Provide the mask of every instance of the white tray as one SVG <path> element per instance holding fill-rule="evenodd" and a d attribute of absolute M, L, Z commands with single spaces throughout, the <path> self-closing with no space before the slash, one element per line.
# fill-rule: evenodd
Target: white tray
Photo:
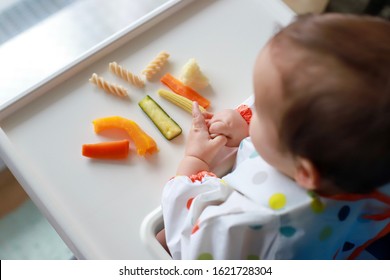
<path fill-rule="evenodd" d="M 211 87 L 201 93 L 212 101 L 212 111 L 235 107 L 252 93 L 252 69 L 256 54 L 278 27 L 287 24 L 294 15 L 280 0 L 218 0 L 202 1 L 176 0 L 168 3 L 128 28 L 110 38 L 43 83 L 17 97 L 11 102 L 0 108 L 0 155 L 35 203 L 51 223 L 78 259 L 147 259 L 161 257 L 148 251 L 142 242 L 139 234 L 141 223 L 148 214 L 159 205 L 163 185 L 174 174 L 181 157 L 191 121 L 190 115 L 157 96 L 156 89 L 163 87 L 158 81 L 158 77 L 142 91 L 128 85 L 108 72 L 108 63 L 114 61 L 137 73 L 162 49 L 171 53 L 170 62 L 162 71 L 178 76 L 181 68 L 189 58 L 195 57 L 211 82 Z M 119 115 L 136 121 L 158 144 L 160 152 L 148 158 L 139 157 L 133 152 L 125 161 L 94 161 L 81 156 L 81 144 L 113 140 L 107 137 L 95 134 L 91 123 L 93 119 L 112 115 Z M 183 128 L 183 134 L 170 142 L 164 138 L 136 104 L 147 94 L 151 95 Z M 125 101 L 103 92 L 87 81 L 94 71 L 111 81 L 125 85 L 130 90 L 130 101 Z"/>

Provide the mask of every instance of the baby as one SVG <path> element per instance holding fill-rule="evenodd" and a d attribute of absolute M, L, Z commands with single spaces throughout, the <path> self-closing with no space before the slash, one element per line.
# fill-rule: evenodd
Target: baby
<path fill-rule="evenodd" d="M 193 108 L 193 125 L 190 131 L 184 157 L 177 170 L 177 175 L 168 182 L 163 190 L 162 205 L 165 229 L 156 236 L 175 259 L 355 259 L 369 244 L 390 232 L 390 134 L 390 23 L 376 18 L 347 15 L 326 14 L 302 16 L 276 34 L 259 54 L 254 67 L 254 104 L 220 112 L 214 115 L 209 113 L 201 114 L 195 102 Z M 222 178 L 217 178 L 210 170 L 210 165 L 224 145 L 239 148 L 233 171 Z"/>

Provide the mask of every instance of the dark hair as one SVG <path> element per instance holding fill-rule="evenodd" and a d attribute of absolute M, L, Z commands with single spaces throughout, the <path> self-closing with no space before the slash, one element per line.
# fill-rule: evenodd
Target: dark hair
<path fill-rule="evenodd" d="M 390 182 L 390 22 L 375 17 L 335 14 L 301 16 L 274 36 L 270 43 L 272 58 L 281 75 L 284 96 L 286 103 L 279 129 L 282 146 L 295 156 L 301 156 L 311 160 L 320 173 L 322 184 L 330 183 L 347 192 L 365 193 Z M 286 71 L 289 66 L 291 71 Z"/>

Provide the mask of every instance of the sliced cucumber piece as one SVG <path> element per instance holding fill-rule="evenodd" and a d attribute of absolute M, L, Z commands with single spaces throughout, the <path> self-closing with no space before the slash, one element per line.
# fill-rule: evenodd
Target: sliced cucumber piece
<path fill-rule="evenodd" d="M 138 103 L 141 108 L 146 114 L 150 118 L 166 139 L 171 140 L 181 134 L 182 130 L 180 126 L 162 109 L 160 105 L 156 102 L 148 95 Z"/>

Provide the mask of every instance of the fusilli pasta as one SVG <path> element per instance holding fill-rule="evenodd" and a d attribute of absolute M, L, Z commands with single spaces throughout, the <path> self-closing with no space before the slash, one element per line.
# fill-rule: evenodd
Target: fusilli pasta
<path fill-rule="evenodd" d="M 92 76 L 89 80 L 90 82 L 95 84 L 100 88 L 104 90 L 108 93 L 121 97 L 126 97 L 128 96 L 128 92 L 127 91 L 124 87 L 114 84 L 108 82 L 103 79 L 105 78 L 100 77 L 95 73 L 94 72 Z"/>
<path fill-rule="evenodd" d="M 115 62 L 111 62 L 110 64 L 109 62 L 109 67 L 110 71 L 123 79 L 127 81 L 133 85 L 140 88 L 144 87 L 145 83 L 144 82 L 139 76 L 135 75 Z"/>
<path fill-rule="evenodd" d="M 146 77 L 149 81 L 158 71 L 160 71 L 167 61 L 169 57 L 169 55 L 167 52 L 163 51 L 162 51 L 148 64 L 142 72 Z"/>

